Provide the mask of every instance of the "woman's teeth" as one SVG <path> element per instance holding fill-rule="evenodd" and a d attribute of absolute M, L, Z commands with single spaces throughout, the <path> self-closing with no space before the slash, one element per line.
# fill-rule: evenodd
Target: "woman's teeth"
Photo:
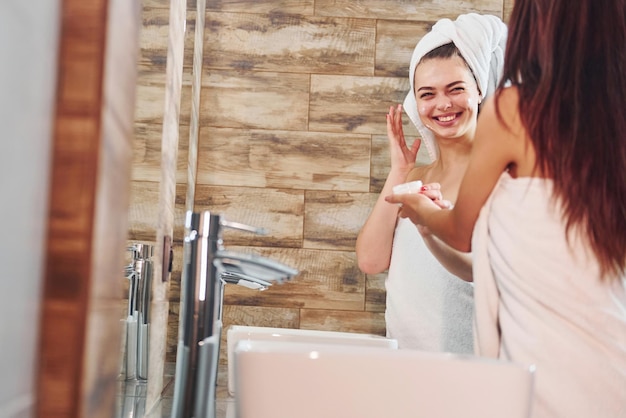
<path fill-rule="evenodd" d="M 448 122 L 453 120 L 457 116 L 453 115 L 449 115 L 451 116 L 446 116 L 438 117 L 437 119 L 441 122 Z"/>

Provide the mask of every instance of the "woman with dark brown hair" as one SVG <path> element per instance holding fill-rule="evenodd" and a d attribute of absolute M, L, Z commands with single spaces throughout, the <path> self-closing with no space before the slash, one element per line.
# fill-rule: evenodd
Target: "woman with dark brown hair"
<path fill-rule="evenodd" d="M 626 137 L 626 112 L 622 111 L 626 90 L 626 0 L 603 1 L 579 0 L 575 6 L 568 0 L 516 0 L 509 24 L 503 79 L 493 99 L 487 101 L 480 115 L 470 160 L 453 209 L 442 209 L 423 194 L 389 195 L 387 202 L 403 204 L 399 215 L 425 227 L 457 250 L 472 251 L 475 288 L 476 341 L 478 354 L 536 365 L 534 417 L 626 417 Z"/>

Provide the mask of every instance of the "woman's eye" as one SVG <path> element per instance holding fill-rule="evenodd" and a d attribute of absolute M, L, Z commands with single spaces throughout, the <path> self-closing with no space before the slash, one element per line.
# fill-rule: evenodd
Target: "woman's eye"
<path fill-rule="evenodd" d="M 423 92 L 425 93 L 420 94 L 419 98 L 422 99 L 424 99 L 434 96 L 433 93 L 427 92 Z"/>

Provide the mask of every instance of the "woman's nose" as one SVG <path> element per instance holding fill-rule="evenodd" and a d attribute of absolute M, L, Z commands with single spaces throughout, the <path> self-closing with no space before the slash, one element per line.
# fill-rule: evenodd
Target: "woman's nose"
<path fill-rule="evenodd" d="M 452 106 L 451 100 L 446 96 L 443 96 L 438 99 L 437 105 L 437 109 L 440 110 L 445 110 L 443 111 L 450 109 Z"/>

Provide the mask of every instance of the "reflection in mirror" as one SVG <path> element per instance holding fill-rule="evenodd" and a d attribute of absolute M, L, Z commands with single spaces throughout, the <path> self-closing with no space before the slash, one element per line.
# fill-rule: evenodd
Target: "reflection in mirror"
<path fill-rule="evenodd" d="M 234 251 L 251 251 L 301 270 L 298 280 L 260 292 L 234 285 L 224 288 L 223 326 L 240 325 L 350 332 L 385 335 L 385 274 L 366 276 L 357 269 L 353 241 L 377 197 L 389 170 L 385 118 L 389 106 L 402 101 L 408 89 L 408 64 L 415 43 L 438 19 L 472 11 L 502 16 L 512 0 L 447 0 L 444 7 L 417 2 L 368 0 L 356 7 L 353 0 L 244 1 L 240 0 L 207 1 L 205 14 L 203 3 L 189 0 L 178 125 L 177 164 L 163 164 L 166 106 L 164 100 L 169 12 L 169 1 L 144 0 L 144 29 L 136 123 L 130 241 L 152 242 L 155 246 L 155 278 L 160 267 L 161 240 L 168 235 L 173 237 L 174 261 L 171 279 L 165 286 L 155 285 L 150 345 L 156 338 L 156 317 L 168 326 L 160 331 L 157 351 L 151 351 L 149 377 L 167 375 L 154 387 L 155 400 L 162 396 L 163 413 L 171 404 L 173 371 L 175 366 L 179 328 L 184 213 L 189 210 L 219 213 L 233 220 L 267 229 L 268 235 L 254 236 L 236 231 L 224 231 L 224 239 Z M 226 345 L 222 340 L 216 388 L 217 416 L 222 418 L 235 405 L 227 390 Z M 175 174 L 176 190 L 164 187 L 165 167 Z M 406 136 L 413 138 L 418 134 L 406 122 Z M 160 204 L 170 205 L 167 212 Z"/>
<path fill-rule="evenodd" d="M 123 340 L 122 376 L 126 381 L 133 380 L 146 381 L 148 377 L 148 359 L 150 316 L 151 295 L 153 276 L 153 263 L 152 258 L 155 246 L 145 244 L 135 243 L 126 249 L 130 254 L 130 260 L 123 273 L 128 281 L 127 315 L 124 323 Z"/>

